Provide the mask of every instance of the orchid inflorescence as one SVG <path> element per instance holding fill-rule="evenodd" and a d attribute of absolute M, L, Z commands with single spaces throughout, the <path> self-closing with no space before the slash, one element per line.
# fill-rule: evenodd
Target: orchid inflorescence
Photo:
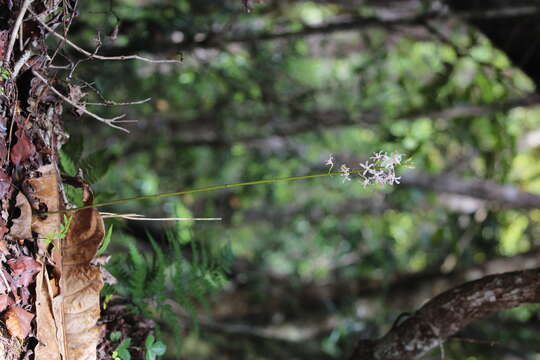
<path fill-rule="evenodd" d="M 400 184 L 401 176 L 396 176 L 396 167 L 402 164 L 403 155 L 399 153 L 394 153 L 389 155 L 385 152 L 380 151 L 375 153 L 365 162 L 360 164 L 360 168 L 355 170 L 350 169 L 346 164 L 342 164 L 339 169 L 339 173 L 343 178 L 343 182 L 350 181 L 353 174 L 358 174 L 364 187 L 371 185 L 387 185 Z M 330 166 L 329 171 L 331 171 L 334 165 L 334 158 L 332 153 L 329 158 L 325 163 L 326 166 Z"/>

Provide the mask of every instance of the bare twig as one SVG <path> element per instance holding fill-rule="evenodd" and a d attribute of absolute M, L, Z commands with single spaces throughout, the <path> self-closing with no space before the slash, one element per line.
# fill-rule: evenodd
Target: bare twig
<path fill-rule="evenodd" d="M 120 218 L 139 221 L 221 221 L 223 218 L 182 218 L 178 217 L 164 218 L 147 218 L 142 215 L 138 214 L 118 214 L 106 212 L 100 212 L 101 218 Z"/>
<path fill-rule="evenodd" d="M 25 14 L 33 0 L 25 0 L 20 10 L 19 14 L 17 18 L 10 37 L 10 41 L 8 46 L 4 60 L 4 64 L 8 64 L 10 60 L 19 29 L 21 27 Z"/>
<path fill-rule="evenodd" d="M 114 124 L 119 122 L 119 120 L 126 116 L 123 114 L 113 118 L 107 119 L 109 118 L 104 118 L 85 109 L 85 107 L 81 105 L 74 102 L 48 83 L 48 81 L 41 75 L 37 71 L 33 71 L 34 75 L 43 82 L 58 96 L 62 99 L 67 102 L 80 111 L 92 117 L 97 120 L 102 122 L 112 127 L 128 133 L 129 133 L 129 130 Z M 126 122 L 125 120 L 122 122 Z"/>
<path fill-rule="evenodd" d="M 92 52 L 90 52 L 80 47 L 68 39 L 64 36 L 58 33 L 52 28 L 39 18 L 36 14 L 29 10 L 35 17 L 38 22 L 47 30 L 56 37 L 62 40 L 76 50 L 88 57 L 92 59 L 121 61 L 122 60 L 138 60 L 151 63 L 180 63 L 183 61 L 172 59 L 152 59 L 136 55 L 107 56 L 98 55 Z"/>
<path fill-rule="evenodd" d="M 30 58 L 32 55 L 32 51 L 30 50 L 26 50 L 16 63 L 14 66 L 11 76 L 12 79 L 15 79 L 22 68 Z"/>
<path fill-rule="evenodd" d="M 7 293 L 11 292 L 11 288 L 10 285 L 5 276 L 3 269 L 0 269 L 0 276 L 1 276 L 3 281 L 6 288 L 6 293 Z"/>

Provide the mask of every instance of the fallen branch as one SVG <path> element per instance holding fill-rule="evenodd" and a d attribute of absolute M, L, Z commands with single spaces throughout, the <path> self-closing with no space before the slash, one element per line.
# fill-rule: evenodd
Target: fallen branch
<path fill-rule="evenodd" d="M 540 301 L 540 267 L 532 270 L 519 271 L 487 276 L 481 279 L 467 283 L 447 291 L 432 299 L 415 313 L 400 324 L 394 327 L 385 335 L 381 338 L 376 340 L 360 340 L 350 360 L 407 360 L 418 359 L 432 350 L 442 345 L 446 339 L 455 334 L 472 322 L 486 317 L 500 311 L 510 309 L 528 303 L 536 303 Z"/>

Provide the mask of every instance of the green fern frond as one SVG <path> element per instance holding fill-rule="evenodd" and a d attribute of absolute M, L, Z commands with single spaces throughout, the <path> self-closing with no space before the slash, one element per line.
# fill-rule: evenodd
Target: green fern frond
<path fill-rule="evenodd" d="M 145 256 L 139 250 L 134 243 L 128 243 L 128 251 L 109 265 L 109 270 L 120 281 L 115 287 L 119 294 L 124 294 L 132 298 L 134 304 L 133 311 L 144 314 L 163 323 L 179 337 L 180 331 L 180 322 L 169 302 L 173 301 L 190 316 L 193 330 L 197 333 L 199 329 L 198 309 L 202 308 L 208 311 L 211 297 L 226 285 L 228 272 L 232 263 L 232 250 L 229 243 L 219 247 L 212 243 L 191 239 L 187 244 L 182 241 L 178 233 L 167 233 L 168 249 L 164 251 L 164 246 L 159 244 L 150 235 L 148 238 L 152 251 Z M 191 256 L 184 256 L 186 245 L 191 247 Z"/>

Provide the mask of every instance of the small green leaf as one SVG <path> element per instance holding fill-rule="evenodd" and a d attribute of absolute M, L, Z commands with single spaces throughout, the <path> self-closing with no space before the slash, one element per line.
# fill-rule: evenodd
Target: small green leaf
<path fill-rule="evenodd" d="M 96 255 L 99 256 L 101 255 L 105 252 L 109 245 L 112 237 L 113 227 L 115 225 L 111 225 L 108 229 L 103 241 L 103 242 Z"/>
<path fill-rule="evenodd" d="M 122 335 L 120 331 L 115 331 L 110 333 L 109 338 L 112 342 L 116 342 L 120 340 Z"/>
<path fill-rule="evenodd" d="M 73 187 L 73 186 L 66 184 L 64 186 L 64 190 L 68 199 L 69 202 L 76 205 L 77 206 L 83 206 L 83 204 L 82 197 L 83 193 L 82 189 Z"/>
<path fill-rule="evenodd" d="M 147 350 L 151 349 L 152 346 L 155 340 L 155 337 L 152 335 L 148 335 L 146 339 L 145 340 L 145 346 Z"/>
<path fill-rule="evenodd" d="M 155 342 L 152 347 L 152 352 L 157 355 L 160 356 L 164 355 L 166 351 L 166 346 L 163 342 L 159 341 Z"/>
<path fill-rule="evenodd" d="M 118 345 L 115 352 L 117 352 L 118 356 L 121 360 L 131 360 L 131 356 L 128 350 L 129 347 L 131 343 L 131 338 L 127 338 Z"/>
<path fill-rule="evenodd" d="M 71 176 L 75 176 L 78 170 L 78 169 L 75 162 L 65 151 L 61 150 L 59 152 L 59 158 L 62 171 L 67 174 Z"/>

